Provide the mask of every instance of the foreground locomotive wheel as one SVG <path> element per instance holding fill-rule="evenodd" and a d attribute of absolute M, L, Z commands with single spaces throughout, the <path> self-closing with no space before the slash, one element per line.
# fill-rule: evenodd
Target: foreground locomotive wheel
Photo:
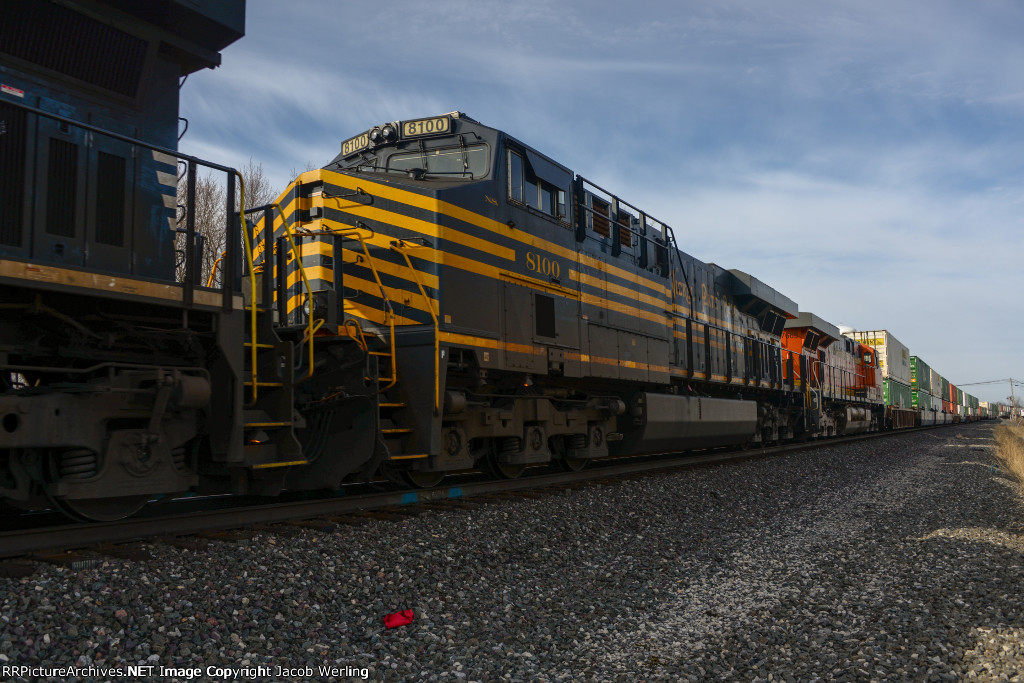
<path fill-rule="evenodd" d="M 149 496 L 129 496 L 90 500 L 71 500 L 59 498 L 51 498 L 54 507 L 67 516 L 78 521 L 93 522 L 108 522 L 117 521 L 131 516 L 143 508 L 149 500 Z"/>
<path fill-rule="evenodd" d="M 526 469 L 526 465 L 518 464 L 503 463 L 498 461 L 498 454 L 492 449 L 488 454 L 487 458 L 489 468 L 495 476 L 507 479 L 514 479 L 519 477 Z"/>
<path fill-rule="evenodd" d="M 585 459 L 580 459 L 567 457 L 563 457 L 559 461 L 560 466 L 566 471 L 571 472 L 578 472 L 585 468 L 589 460 Z"/>
<path fill-rule="evenodd" d="M 406 481 L 412 486 L 418 488 L 433 488 L 439 485 L 445 476 L 445 472 L 422 472 L 404 471 L 402 474 Z"/>

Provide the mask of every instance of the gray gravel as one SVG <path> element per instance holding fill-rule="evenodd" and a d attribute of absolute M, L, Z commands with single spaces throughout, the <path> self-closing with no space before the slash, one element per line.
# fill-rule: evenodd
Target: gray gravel
<path fill-rule="evenodd" d="M 366 668 L 370 680 L 565 681 L 585 680 L 1024 680 L 1024 495 L 996 466 L 988 447 L 991 426 L 981 424 L 558 492 L 544 498 L 491 502 L 476 510 L 430 511 L 403 521 L 378 521 L 325 534 L 306 530 L 295 536 L 261 534 L 251 541 L 215 544 L 195 552 L 155 544 L 151 563 L 109 560 L 100 567 L 77 571 L 46 565 L 28 579 L 0 579 L 0 665 L 113 667 L 128 664 L 187 667 L 244 667 L 269 666 L 271 676 L 241 675 L 237 680 L 350 680 L 344 676 L 319 676 L 318 666 Z M 382 616 L 409 607 L 417 614 L 412 625 L 385 631 Z M 277 666 L 312 667 L 313 675 L 274 674 Z"/>

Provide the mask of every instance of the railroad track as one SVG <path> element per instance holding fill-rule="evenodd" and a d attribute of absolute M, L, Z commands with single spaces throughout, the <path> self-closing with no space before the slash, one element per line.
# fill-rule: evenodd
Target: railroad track
<path fill-rule="evenodd" d="M 654 457 L 627 457 L 601 462 L 579 472 L 540 472 L 515 479 L 456 481 L 433 489 L 387 491 L 348 496 L 231 507 L 227 508 L 132 518 L 115 522 L 59 524 L 0 532 L 0 558 L 53 559 L 62 552 L 74 549 L 91 548 L 102 554 L 118 555 L 117 550 L 109 545 L 203 534 L 207 535 L 270 524 L 291 523 L 320 529 L 364 520 L 351 516 L 376 512 L 385 519 L 411 512 L 411 506 L 423 506 L 495 495 L 563 487 L 575 484 L 622 478 L 650 472 L 725 463 L 894 436 L 925 430 L 940 430 L 965 425 L 940 425 L 889 432 L 881 432 L 756 449 Z"/>

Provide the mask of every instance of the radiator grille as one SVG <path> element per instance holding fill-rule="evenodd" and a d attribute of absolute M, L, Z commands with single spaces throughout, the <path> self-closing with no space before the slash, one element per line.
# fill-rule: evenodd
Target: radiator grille
<path fill-rule="evenodd" d="M 124 245 L 124 234 L 125 176 L 126 162 L 125 158 L 99 151 L 97 169 L 96 218 L 96 242 L 103 244 L 120 247 Z"/>
<path fill-rule="evenodd" d="M 134 98 L 140 82 L 148 43 L 140 38 L 56 4 L 43 0 L 0 0 L 0 50 L 10 55 L 100 87 Z"/>
<path fill-rule="evenodd" d="M 46 219 L 46 230 L 48 234 L 70 237 L 74 237 L 77 193 L 78 148 L 76 144 L 57 138 L 50 138 L 46 204 L 47 208 Z"/>

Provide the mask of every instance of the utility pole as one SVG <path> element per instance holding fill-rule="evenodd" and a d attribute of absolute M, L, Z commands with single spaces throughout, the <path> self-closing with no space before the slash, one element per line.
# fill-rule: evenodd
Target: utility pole
<path fill-rule="evenodd" d="M 1016 409 L 1016 403 L 1014 391 L 1014 382 L 1012 377 L 1010 378 L 1011 396 L 1011 422 L 1013 421 L 1014 413 Z"/>

